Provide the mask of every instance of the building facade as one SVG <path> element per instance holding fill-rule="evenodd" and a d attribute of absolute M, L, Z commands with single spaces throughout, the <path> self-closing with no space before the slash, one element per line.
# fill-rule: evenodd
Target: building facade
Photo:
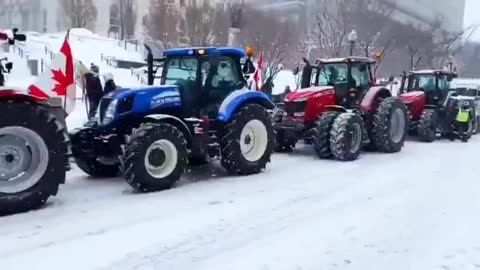
<path fill-rule="evenodd" d="M 7 28 L 17 27 L 26 30 L 41 32 L 54 32 L 64 30 L 65 24 L 58 0 L 16 0 L 10 1 L 9 7 L 0 11 L 0 28 Z M 463 27 L 465 0 L 386 0 L 395 5 L 397 11 L 393 17 L 396 21 L 418 25 L 428 25 L 438 20 L 442 21 L 442 25 L 449 31 L 461 31 Z M 278 14 L 279 18 L 287 18 L 296 20 L 304 23 L 306 27 L 312 24 L 313 19 L 311 14 L 318 2 L 314 0 L 246 0 L 247 3 L 252 3 L 255 7 Z M 119 10 L 120 0 L 93 0 L 94 4 L 97 6 L 98 14 L 94 31 L 100 34 L 107 35 L 115 23 L 115 17 Z M 137 35 L 142 35 L 142 18 L 148 14 L 150 0 L 134 0 L 136 16 L 136 22 Z M 200 5 L 202 1 L 217 2 L 222 2 L 222 0 L 166 0 L 180 9 L 193 1 Z M 361 1 L 374 1 L 372 0 L 357 0 Z"/>
<path fill-rule="evenodd" d="M 387 0 L 395 5 L 397 11 L 394 15 L 395 19 L 403 23 L 410 23 L 416 25 L 426 25 L 434 23 L 438 20 L 442 22 L 442 26 L 448 31 L 453 32 L 459 32 L 463 29 L 465 13 L 465 0 Z"/>

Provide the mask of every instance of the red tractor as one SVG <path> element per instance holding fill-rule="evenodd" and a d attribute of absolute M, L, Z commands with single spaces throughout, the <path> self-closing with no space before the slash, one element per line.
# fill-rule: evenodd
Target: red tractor
<path fill-rule="evenodd" d="M 426 142 L 433 142 L 436 138 L 438 133 L 450 139 L 455 139 L 458 133 L 455 117 L 460 106 L 471 108 L 471 121 L 469 131 L 470 135 L 473 129 L 475 118 L 475 97 L 462 96 L 450 87 L 450 82 L 458 76 L 454 72 L 441 70 L 419 70 L 417 71 L 411 71 L 403 74 L 399 96 L 402 101 L 407 105 L 410 124 L 409 130 L 411 135 L 417 135 L 420 140 Z"/>
<path fill-rule="evenodd" d="M 61 97 L 48 97 L 34 94 L 41 90 L 32 85 L 29 89 L 20 89 L 4 86 L 4 72 L 9 72 L 12 67 L 12 63 L 0 64 L 0 116 L 0 216 L 15 213 L 24 212 L 41 207 L 51 195 L 56 195 L 60 184 L 65 183 L 66 173 L 69 168 L 69 140 L 66 132 L 65 113 Z M 12 33 L 0 33 L 0 39 L 13 44 L 17 41 L 26 41 L 26 35 L 18 34 L 15 29 Z"/>
<path fill-rule="evenodd" d="M 303 71 L 301 89 L 287 95 L 284 100 L 284 107 L 276 112 L 274 116 L 274 123 L 277 134 L 277 152 L 291 151 L 295 146 L 299 138 L 304 139 L 307 144 L 313 144 L 317 154 L 322 159 L 333 158 L 343 161 L 349 161 L 357 159 L 363 146 L 371 150 L 376 150 L 381 152 L 392 153 L 401 151 L 407 134 L 407 108 L 399 99 L 395 98 L 387 88 L 375 84 L 374 67 L 375 63 L 374 59 L 359 57 L 350 57 L 346 58 L 326 59 L 317 60 L 314 66 L 304 59 L 306 65 Z"/>

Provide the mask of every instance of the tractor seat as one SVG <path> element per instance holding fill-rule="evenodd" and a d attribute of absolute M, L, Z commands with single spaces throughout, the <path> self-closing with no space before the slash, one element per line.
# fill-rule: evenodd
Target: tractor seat
<path fill-rule="evenodd" d="M 217 87 L 212 87 L 209 92 L 209 104 L 220 104 L 231 91 L 233 87 L 232 88 L 232 83 L 229 81 L 222 80 L 221 82 L 220 80 Z"/>

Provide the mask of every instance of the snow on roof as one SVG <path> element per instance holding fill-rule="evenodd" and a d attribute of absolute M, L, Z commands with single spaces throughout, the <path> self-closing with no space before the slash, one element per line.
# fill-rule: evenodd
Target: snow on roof
<path fill-rule="evenodd" d="M 427 74 L 438 73 L 449 74 L 453 73 L 453 72 L 442 70 L 426 69 L 422 69 L 424 70 L 414 70 L 410 71 L 410 73 L 417 74 Z"/>
<path fill-rule="evenodd" d="M 244 50 L 236 48 L 232 48 L 224 47 L 226 48 L 219 47 L 221 48 L 215 47 L 203 47 L 205 48 L 198 47 L 194 47 L 192 48 L 186 48 L 172 49 L 164 51 L 164 55 L 165 57 L 172 56 L 184 56 L 191 55 L 196 51 L 201 50 L 205 50 L 206 54 L 232 54 L 240 57 L 244 57 L 246 55 L 245 54 Z"/>
<path fill-rule="evenodd" d="M 319 61 L 322 63 L 339 63 L 344 62 L 344 61 L 349 59 L 356 62 L 364 62 L 373 63 L 376 61 L 372 59 L 365 57 L 346 57 L 342 58 L 328 58 L 320 59 L 316 60 Z"/>

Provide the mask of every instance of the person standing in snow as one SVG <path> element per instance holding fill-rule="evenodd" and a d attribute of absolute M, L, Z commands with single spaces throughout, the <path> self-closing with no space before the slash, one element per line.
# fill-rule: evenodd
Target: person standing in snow
<path fill-rule="evenodd" d="M 88 117 L 91 118 L 95 117 L 100 101 L 103 95 L 103 90 L 101 82 L 98 76 L 99 70 L 98 66 L 97 66 L 92 63 L 91 66 L 90 71 L 85 74 L 85 79 L 87 96 L 89 104 L 89 110 Z"/>
<path fill-rule="evenodd" d="M 468 140 L 470 136 L 469 132 L 470 132 L 469 128 L 472 111 L 471 107 L 469 103 L 465 101 L 462 101 L 459 105 L 459 109 L 457 113 L 456 118 L 458 130 L 458 135 L 459 139 L 463 142 L 468 142 Z"/>
<path fill-rule="evenodd" d="M 103 93 L 103 95 L 107 95 L 117 89 L 117 87 L 114 81 L 114 78 L 112 73 L 107 73 L 103 75 L 103 76 L 105 83 Z"/>
<path fill-rule="evenodd" d="M 262 85 L 261 90 L 263 92 L 268 95 L 269 99 L 270 97 L 271 99 L 274 86 L 273 82 L 273 78 L 271 76 L 267 78 L 266 82 Z"/>

